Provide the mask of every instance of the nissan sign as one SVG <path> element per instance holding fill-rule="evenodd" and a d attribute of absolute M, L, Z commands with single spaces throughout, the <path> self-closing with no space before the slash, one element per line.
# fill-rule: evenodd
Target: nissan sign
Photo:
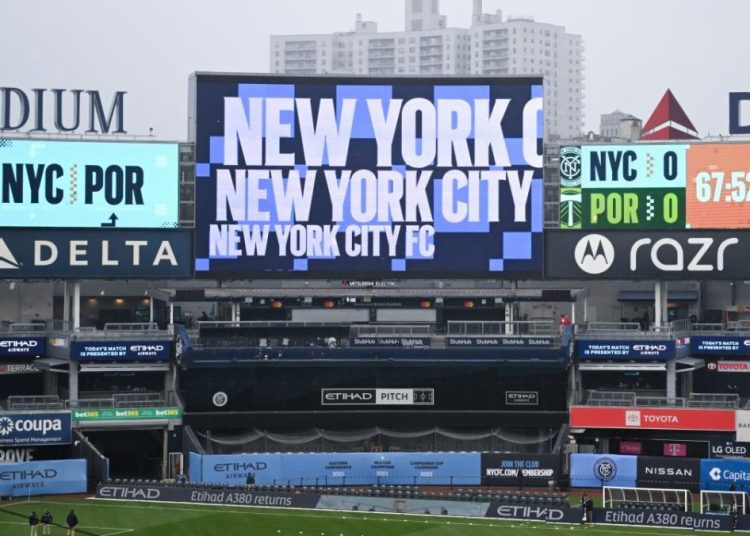
<path fill-rule="evenodd" d="M 614 231 L 599 233 L 591 233 L 572 231 L 547 230 L 545 240 L 545 277 L 553 279 L 631 279 L 635 280 L 672 279 L 713 279 L 734 280 L 750 278 L 750 269 L 744 259 L 744 253 L 750 246 L 750 231 L 713 231 L 687 230 L 640 232 L 634 231 Z"/>

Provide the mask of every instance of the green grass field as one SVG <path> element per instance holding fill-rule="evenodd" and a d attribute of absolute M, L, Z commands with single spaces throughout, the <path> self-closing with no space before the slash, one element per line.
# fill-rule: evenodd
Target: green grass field
<path fill-rule="evenodd" d="M 52 535 L 65 535 L 63 524 L 68 511 L 75 508 L 81 524 L 76 534 L 91 536 L 181 536 L 204 535 L 228 536 L 232 535 L 255 536 L 395 536 L 417 534 L 424 536 L 462 535 L 477 536 L 489 535 L 498 536 L 559 536 L 572 532 L 611 536 L 648 535 L 656 534 L 662 536 L 685 534 L 684 530 L 675 530 L 602 526 L 571 526 L 495 520 L 334 512 L 153 503 L 109 501 L 64 497 L 10 502 L 0 505 L 0 536 L 28 535 L 27 515 L 34 509 L 39 515 L 47 507 L 56 519 Z M 41 536 L 41 526 L 37 534 Z"/>

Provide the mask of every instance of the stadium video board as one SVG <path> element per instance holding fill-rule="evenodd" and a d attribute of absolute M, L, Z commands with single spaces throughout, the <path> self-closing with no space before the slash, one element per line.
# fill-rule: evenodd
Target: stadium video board
<path fill-rule="evenodd" d="M 0 227 L 93 228 L 176 228 L 178 224 L 178 205 L 179 153 L 177 143 L 91 142 L 20 139 L 0 139 Z"/>
<path fill-rule="evenodd" d="M 543 198 L 542 167 L 543 112 L 541 78 L 390 78 L 296 77 L 198 74 L 191 76 L 192 138 L 196 144 L 196 217 L 195 270 L 197 276 L 372 277 L 478 276 L 499 278 L 541 275 L 542 266 Z"/>
<path fill-rule="evenodd" d="M 560 229 L 601 230 L 750 229 L 750 212 L 746 209 L 750 203 L 750 143 L 683 143 L 676 144 L 589 145 L 562 147 L 560 151 Z"/>

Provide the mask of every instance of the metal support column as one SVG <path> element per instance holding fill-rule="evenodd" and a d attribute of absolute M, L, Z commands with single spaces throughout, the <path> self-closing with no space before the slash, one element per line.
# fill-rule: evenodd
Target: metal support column
<path fill-rule="evenodd" d="M 668 315 L 667 308 L 668 310 L 667 293 L 667 281 L 656 281 L 654 286 L 655 294 L 655 309 L 654 328 L 657 330 L 661 330 L 665 326 Z"/>
<path fill-rule="evenodd" d="M 80 281 L 76 280 L 73 284 L 72 309 L 72 327 L 74 332 L 78 332 L 80 328 L 80 305 L 81 300 L 80 291 Z"/>
<path fill-rule="evenodd" d="M 68 281 L 64 281 L 63 284 L 63 329 L 68 329 L 70 320 L 70 310 L 71 300 L 69 288 Z"/>
<path fill-rule="evenodd" d="M 78 401 L 79 395 L 79 366 L 78 362 L 70 360 L 69 365 L 69 398 L 72 403 Z"/>
<path fill-rule="evenodd" d="M 666 395 L 668 399 L 672 399 L 676 398 L 676 385 L 677 381 L 676 368 L 676 362 L 673 358 L 672 360 L 666 362 Z"/>

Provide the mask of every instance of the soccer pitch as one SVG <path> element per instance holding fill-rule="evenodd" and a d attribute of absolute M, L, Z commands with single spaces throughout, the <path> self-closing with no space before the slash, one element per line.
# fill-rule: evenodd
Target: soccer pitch
<path fill-rule="evenodd" d="M 639 527 L 593 526 L 569 526 L 518 521 L 403 515 L 392 515 L 346 512 L 330 512 L 306 510 L 190 505 L 97 500 L 64 497 L 10 502 L 0 505 L 0 536 L 29 535 L 27 517 L 33 509 L 39 514 L 47 507 L 54 516 L 53 535 L 65 535 L 64 520 L 69 510 L 74 508 L 81 523 L 76 534 L 90 536 L 177 536 L 208 535 L 224 536 L 237 534 L 256 536 L 392 536 L 416 534 L 431 536 L 467 535 L 560 536 L 572 532 L 583 532 L 593 535 L 684 535 L 686 531 Z M 39 526 L 38 535 L 43 534 Z"/>

